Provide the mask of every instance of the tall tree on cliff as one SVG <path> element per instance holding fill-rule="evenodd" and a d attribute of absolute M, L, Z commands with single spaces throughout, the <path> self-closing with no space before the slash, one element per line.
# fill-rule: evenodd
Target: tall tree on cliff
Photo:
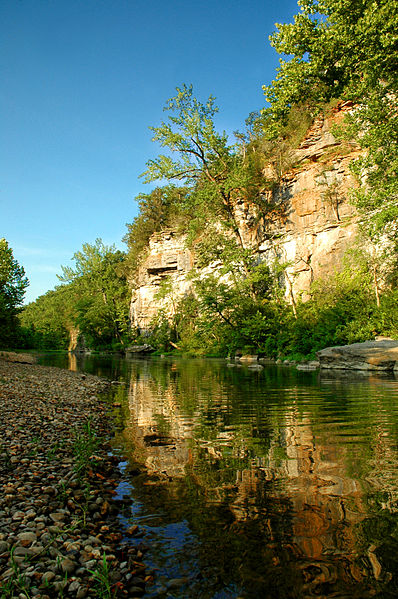
<path fill-rule="evenodd" d="M 15 336 L 17 328 L 17 321 L 16 316 L 23 301 L 25 291 L 29 283 L 24 270 L 14 258 L 13 253 L 6 240 L 3 237 L 0 241 L 0 345 L 4 347 L 12 345 L 15 341 Z"/>
<path fill-rule="evenodd" d="M 291 24 L 277 24 L 277 31 L 270 37 L 271 43 L 278 53 L 288 56 L 287 60 L 281 59 L 277 79 L 263 89 L 270 106 L 263 111 L 268 136 L 276 136 L 293 106 L 306 103 L 314 113 L 329 100 L 341 98 L 350 101 L 356 106 L 347 119 L 345 125 L 345 135 L 358 141 L 365 151 L 363 156 L 352 165 L 360 183 L 353 199 L 362 216 L 365 230 L 372 241 L 377 242 L 389 236 L 392 243 L 396 243 L 398 214 L 397 178 L 398 170 L 398 51 L 398 5 L 388 0 L 299 0 L 300 11 Z"/>
<path fill-rule="evenodd" d="M 214 118 L 218 111 L 214 97 L 210 96 L 204 104 L 193 95 L 193 88 L 184 84 L 181 88 L 176 88 L 176 96 L 168 100 L 164 110 L 169 112 L 168 119 L 159 126 L 150 128 L 154 133 L 153 141 L 159 142 L 161 146 L 168 150 L 168 154 L 163 154 L 147 162 L 147 169 L 143 174 L 147 183 L 157 180 L 180 181 L 190 190 L 183 195 L 183 204 L 191 216 L 191 225 L 195 224 L 192 214 L 196 214 L 197 230 L 203 231 L 211 219 L 216 221 L 233 235 L 239 246 L 244 247 L 235 208 L 236 199 L 249 196 L 257 181 L 248 159 L 244 161 L 239 153 L 230 145 L 225 132 L 219 133 L 216 129 Z M 257 177 L 261 174 L 258 168 Z"/>

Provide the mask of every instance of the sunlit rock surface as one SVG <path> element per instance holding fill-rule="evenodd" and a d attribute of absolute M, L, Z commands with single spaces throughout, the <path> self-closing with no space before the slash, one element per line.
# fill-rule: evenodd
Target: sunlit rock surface
<path fill-rule="evenodd" d="M 355 343 L 350 345 L 330 347 L 317 352 L 321 368 L 358 370 L 375 371 L 394 371 L 398 372 L 398 341 L 385 339 L 376 341 L 368 341 L 361 343 Z"/>
<path fill-rule="evenodd" d="M 357 146 L 339 142 L 332 134 L 333 125 L 338 124 L 352 105 L 342 104 L 326 117 L 321 117 L 316 120 L 298 149 L 290 154 L 291 166 L 272 191 L 265 192 L 264 198 L 271 209 L 259 220 L 255 206 L 242 200 L 235 203 L 234 216 L 239 225 L 240 235 L 246 247 L 256 247 L 261 260 L 272 263 L 276 260 L 289 265 L 286 270 L 285 282 L 286 298 L 291 299 L 308 290 L 312 282 L 338 268 L 346 249 L 352 245 L 357 231 L 355 211 L 348 201 L 350 190 L 356 185 L 348 165 L 360 154 Z M 187 275 L 194 264 L 194 256 L 186 244 L 186 236 L 169 229 L 153 235 L 150 240 L 146 258 L 141 265 L 134 288 L 131 305 L 132 325 L 144 331 L 162 309 L 167 316 L 173 316 L 178 300 L 189 292 L 192 285 Z M 276 177 L 270 165 L 264 169 L 264 178 Z M 171 284 L 172 292 L 168 293 L 166 287 Z"/>
<path fill-rule="evenodd" d="M 162 308 L 170 317 L 174 314 L 177 300 L 189 291 L 192 283 L 186 278 L 193 265 L 193 258 L 191 252 L 186 246 L 186 238 L 171 230 L 166 230 L 155 234 L 150 239 L 147 256 L 140 268 L 138 274 L 138 281 L 133 293 L 131 305 L 131 316 L 132 324 L 139 329 L 146 329 L 152 320 Z M 172 292 L 167 289 L 165 285 L 171 286 Z"/>

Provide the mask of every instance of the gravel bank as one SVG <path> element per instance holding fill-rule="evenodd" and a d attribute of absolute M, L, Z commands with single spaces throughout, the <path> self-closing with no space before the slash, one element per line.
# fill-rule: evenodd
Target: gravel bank
<path fill-rule="evenodd" d="M 0 360 L 0 599 L 34 597 L 41 599 L 57 597 L 89 598 L 102 597 L 140 597 L 144 595 L 147 576 L 141 559 L 144 551 L 130 546 L 121 533 L 117 516 L 126 504 L 114 497 L 119 475 L 116 458 L 108 457 L 109 443 L 98 438 L 108 438 L 111 427 L 107 404 L 97 397 L 110 383 L 95 377 L 52 368 Z M 127 534 L 134 535 L 139 531 L 134 525 Z"/>

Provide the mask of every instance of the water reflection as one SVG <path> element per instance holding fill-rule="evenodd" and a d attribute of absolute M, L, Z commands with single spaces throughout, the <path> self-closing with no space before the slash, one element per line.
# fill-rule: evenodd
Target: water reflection
<path fill-rule="evenodd" d="M 201 541 L 196 570 L 209 572 L 216 561 L 223 586 L 232 584 L 245 597 L 369 596 L 395 594 L 396 561 L 388 552 L 396 550 L 397 466 L 396 426 L 398 389 L 394 381 L 378 379 L 344 379 L 306 375 L 274 368 L 258 373 L 242 370 L 234 372 L 217 363 L 147 363 L 137 366 L 130 381 L 125 438 L 132 442 L 134 459 L 166 483 L 160 486 L 169 518 L 189 522 L 190 529 Z M 200 595 L 192 579 L 189 594 L 185 587 L 182 596 L 217 596 L 209 589 Z M 373 530 L 375 520 L 388 534 L 384 537 Z"/>
<path fill-rule="evenodd" d="M 68 369 L 72 371 L 77 372 L 78 370 L 77 361 L 77 357 L 75 353 L 71 352 L 69 352 L 68 355 Z"/>
<path fill-rule="evenodd" d="M 398 593 L 398 450 L 398 382 L 392 378 L 347 376 L 342 373 L 309 373 L 267 366 L 263 371 L 227 367 L 223 361 L 153 360 L 121 361 L 85 365 L 92 372 L 107 372 L 126 381 L 129 387 L 115 387 L 118 402 L 123 402 L 124 425 L 117 441 L 128 449 L 132 470 L 144 463 L 145 473 L 126 479 L 124 491 L 131 492 L 135 500 L 131 518 L 140 521 L 152 548 L 147 558 L 157 570 L 156 582 L 147 597 L 219 599 L 223 598 L 396 597 Z"/>

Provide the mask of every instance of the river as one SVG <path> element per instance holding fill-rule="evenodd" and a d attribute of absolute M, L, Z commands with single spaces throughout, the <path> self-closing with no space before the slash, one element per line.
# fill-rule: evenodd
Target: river
<path fill-rule="evenodd" d="M 146 597 L 165 599 L 239 599 L 334 597 L 343 598 L 398 597 L 398 381 L 395 377 L 325 372 L 302 372 L 282 366 L 265 366 L 262 371 L 217 360 L 154 358 L 149 360 L 48 355 L 40 362 L 107 377 L 119 383 L 112 385 L 112 400 L 118 425 L 113 450 L 127 457 L 120 465 L 124 475 L 118 493 L 133 497 L 132 508 L 121 517 L 125 527 L 138 523 L 142 534 L 130 542 L 150 546 L 144 561 L 155 573 L 153 585 L 148 585 Z"/>

